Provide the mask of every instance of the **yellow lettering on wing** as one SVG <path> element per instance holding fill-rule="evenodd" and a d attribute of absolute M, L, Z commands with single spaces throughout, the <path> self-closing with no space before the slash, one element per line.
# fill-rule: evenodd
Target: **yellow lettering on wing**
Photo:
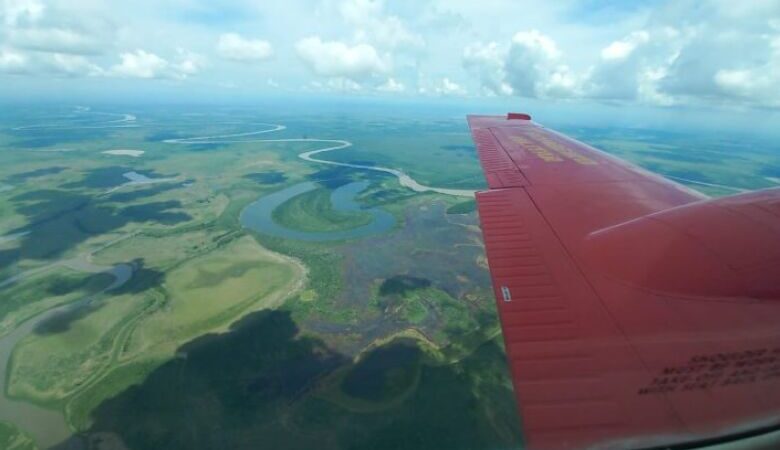
<path fill-rule="evenodd" d="M 541 159 L 546 162 L 561 162 L 564 160 L 548 149 L 537 144 L 521 136 L 512 136 L 511 138 L 515 143 L 519 144 L 526 150 L 532 153 Z"/>
<path fill-rule="evenodd" d="M 512 136 L 511 138 L 514 142 L 523 146 L 523 148 L 533 153 L 545 162 L 561 162 L 565 158 L 581 165 L 595 165 L 599 163 L 591 158 L 578 152 L 570 147 L 551 139 L 546 135 L 530 129 L 527 133 L 535 139 L 538 143 L 524 136 Z"/>
<path fill-rule="evenodd" d="M 571 147 L 563 145 L 546 137 L 540 139 L 544 145 L 563 156 L 579 164 L 586 165 L 594 165 L 598 163 L 596 161 L 572 149 Z"/>

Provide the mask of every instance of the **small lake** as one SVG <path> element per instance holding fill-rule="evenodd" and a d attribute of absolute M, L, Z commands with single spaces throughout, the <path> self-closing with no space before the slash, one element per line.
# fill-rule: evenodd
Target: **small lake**
<path fill-rule="evenodd" d="M 306 182 L 298 184 L 262 197 L 253 203 L 247 206 L 241 214 L 240 221 L 244 227 L 260 233 L 288 239 L 316 242 L 356 239 L 386 232 L 392 229 L 395 224 L 395 219 L 390 213 L 378 208 L 363 209 L 354 199 L 357 195 L 368 187 L 369 181 L 358 181 L 344 185 L 332 191 L 331 202 L 334 210 L 342 212 L 365 212 L 371 214 L 372 220 L 368 225 L 343 230 L 323 232 L 310 232 L 291 229 L 283 226 L 273 220 L 272 215 L 275 208 L 292 198 L 318 188 L 317 184 L 313 182 Z"/>
<path fill-rule="evenodd" d="M 122 174 L 125 179 L 129 180 L 129 183 L 125 183 L 131 185 L 146 184 L 165 183 L 170 182 L 177 181 L 177 177 L 157 178 L 151 178 L 144 174 L 135 171 L 131 171 Z"/>
<path fill-rule="evenodd" d="M 0 244 L 4 244 L 5 243 L 14 241 L 25 236 L 31 232 L 27 231 L 23 231 L 25 232 L 20 232 L 4 235 L 0 235 Z"/>
<path fill-rule="evenodd" d="M 155 181 L 147 176 L 137 172 L 131 171 L 132 172 L 127 172 L 123 174 L 124 177 L 134 183 L 146 183 Z"/>

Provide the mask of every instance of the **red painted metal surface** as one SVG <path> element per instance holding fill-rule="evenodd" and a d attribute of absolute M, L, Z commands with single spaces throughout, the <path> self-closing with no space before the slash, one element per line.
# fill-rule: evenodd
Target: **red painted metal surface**
<path fill-rule="evenodd" d="M 780 424 L 780 190 L 774 189 L 714 200 L 529 121 L 490 116 L 469 116 L 469 122 L 490 189 L 476 195 L 494 289 L 527 444 L 530 450 L 654 448 L 720 438 Z"/>
<path fill-rule="evenodd" d="M 531 120 L 531 116 L 525 113 L 515 113 L 511 112 L 507 114 L 507 119 L 510 120 Z"/>

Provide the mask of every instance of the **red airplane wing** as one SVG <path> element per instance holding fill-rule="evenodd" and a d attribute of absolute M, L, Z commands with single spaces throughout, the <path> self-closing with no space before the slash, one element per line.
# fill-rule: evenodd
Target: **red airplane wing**
<path fill-rule="evenodd" d="M 536 124 L 521 114 L 505 117 L 469 116 L 469 124 L 490 189 L 476 194 L 482 230 L 526 442 L 530 450 L 684 448 L 775 428 L 780 422 L 780 190 L 769 190 L 713 200 Z"/>

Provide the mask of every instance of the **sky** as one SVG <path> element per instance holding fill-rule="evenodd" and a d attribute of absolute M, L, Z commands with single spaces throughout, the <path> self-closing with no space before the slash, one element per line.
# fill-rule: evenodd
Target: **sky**
<path fill-rule="evenodd" d="M 66 100 L 92 96 L 106 98 L 248 99 L 271 95 L 321 95 L 440 101 L 446 100 L 516 102 L 575 110 L 583 105 L 618 106 L 621 111 L 665 111 L 671 115 L 707 111 L 721 118 L 737 115 L 748 121 L 770 117 L 776 125 L 780 108 L 780 0 L 647 0 L 643 1 L 571 0 L 548 1 L 508 0 L 321 0 L 252 1 L 246 0 L 147 0 L 121 1 L 77 0 L 0 0 L 0 99 L 50 98 Z"/>

